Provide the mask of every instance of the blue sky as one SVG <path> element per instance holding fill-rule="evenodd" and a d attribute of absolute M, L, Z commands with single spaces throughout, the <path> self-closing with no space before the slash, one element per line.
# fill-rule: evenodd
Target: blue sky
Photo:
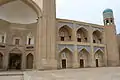
<path fill-rule="evenodd" d="M 103 19 L 102 12 L 107 8 L 109 8 L 113 10 L 114 14 L 115 20 L 117 31 L 117 33 L 120 33 L 120 1 L 118 0 L 56 0 L 56 5 L 57 5 L 56 9 L 57 13 L 57 18 L 70 19 L 79 21 L 83 21 L 85 22 L 99 24 L 103 24 Z"/>

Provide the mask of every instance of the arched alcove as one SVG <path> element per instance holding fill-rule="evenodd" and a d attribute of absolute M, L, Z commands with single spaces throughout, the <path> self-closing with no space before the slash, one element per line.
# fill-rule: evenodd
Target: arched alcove
<path fill-rule="evenodd" d="M 26 68 L 29 69 L 33 69 L 33 58 L 34 60 L 33 54 L 29 53 L 26 58 Z"/>
<path fill-rule="evenodd" d="M 20 70 L 22 67 L 22 51 L 18 48 L 13 48 L 13 49 L 9 51 L 9 67 L 7 68 L 11 69 Z"/>
<path fill-rule="evenodd" d="M 83 28 L 79 28 L 77 31 L 77 42 L 88 42 L 88 32 L 85 28 L 81 27 Z"/>
<path fill-rule="evenodd" d="M 61 68 L 71 68 L 72 66 L 72 56 L 73 58 L 72 53 L 68 48 L 66 48 L 62 50 L 59 54 L 59 63 L 61 64 Z"/>
<path fill-rule="evenodd" d="M 99 44 L 103 43 L 103 37 L 101 32 L 97 30 L 93 32 L 93 43 L 99 43 Z"/>
<path fill-rule="evenodd" d="M 82 49 L 78 54 L 78 60 L 79 58 L 78 62 L 79 60 L 80 66 L 81 68 L 88 67 L 89 67 L 90 54 L 89 53 L 86 49 Z"/>
<path fill-rule="evenodd" d="M 71 41 L 72 39 L 72 29 L 68 26 L 66 25 L 62 27 L 59 29 L 59 40 L 62 41 Z"/>
<path fill-rule="evenodd" d="M 96 51 L 94 56 L 95 58 L 96 67 L 100 67 L 104 66 L 104 54 L 100 49 Z"/>

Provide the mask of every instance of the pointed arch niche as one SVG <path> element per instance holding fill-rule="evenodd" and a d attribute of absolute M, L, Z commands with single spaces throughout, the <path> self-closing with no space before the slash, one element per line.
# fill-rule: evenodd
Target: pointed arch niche
<path fill-rule="evenodd" d="M 83 28 L 79 28 L 77 31 L 77 42 L 88 42 L 88 32 L 85 28 L 81 27 Z"/>
<path fill-rule="evenodd" d="M 63 49 L 59 54 L 59 63 L 61 64 L 61 68 L 72 68 L 72 56 L 73 56 L 71 51 L 67 48 Z"/>
<path fill-rule="evenodd" d="M 72 30 L 69 26 L 65 25 L 59 29 L 59 40 L 62 41 L 71 41 L 72 39 Z"/>
<path fill-rule="evenodd" d="M 90 56 L 89 52 L 85 49 L 84 48 L 78 53 L 78 57 L 79 61 L 78 59 L 80 66 L 80 68 L 89 67 Z"/>
<path fill-rule="evenodd" d="M 99 44 L 103 43 L 103 37 L 102 32 L 101 32 L 98 30 L 97 30 L 93 32 L 93 43 L 98 43 Z"/>
<path fill-rule="evenodd" d="M 29 69 L 33 69 L 33 62 L 34 58 L 33 54 L 29 53 L 26 57 L 26 68 Z"/>
<path fill-rule="evenodd" d="M 96 67 L 103 67 L 104 65 L 104 55 L 103 51 L 99 49 L 99 50 L 96 51 L 94 56 L 95 60 Z"/>

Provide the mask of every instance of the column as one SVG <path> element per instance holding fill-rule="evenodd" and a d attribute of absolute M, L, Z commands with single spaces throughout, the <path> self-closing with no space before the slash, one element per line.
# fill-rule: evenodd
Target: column
<path fill-rule="evenodd" d="M 9 55 L 10 54 L 6 53 L 2 56 L 4 56 L 3 59 L 3 69 L 6 70 L 8 69 L 9 65 L 9 59 L 8 61 L 9 57 Z"/>
<path fill-rule="evenodd" d="M 94 47 L 93 43 L 94 45 L 93 41 L 93 37 L 92 33 L 93 35 L 93 30 L 91 26 L 90 25 L 89 35 L 91 48 L 91 54 L 90 52 L 91 60 L 90 59 L 91 63 L 90 61 L 91 67 L 95 67 L 95 64 L 94 53 L 95 55 L 94 51 Z"/>
<path fill-rule="evenodd" d="M 75 29 L 76 25 L 77 24 L 73 23 L 73 27 L 74 27 L 73 31 L 72 35 L 73 33 L 72 37 L 73 36 L 74 47 L 73 60 L 73 68 L 79 68 L 78 53 L 77 46 L 77 41 L 76 28 Z"/>
<path fill-rule="evenodd" d="M 41 49 L 42 51 L 41 43 L 41 39 L 44 37 L 41 36 L 42 26 L 42 17 L 38 17 L 38 19 L 36 31 L 36 36 L 35 49 L 35 57 L 34 55 L 35 62 L 34 69 L 40 70 L 38 69 L 43 69 L 42 65 L 41 64 L 41 51 L 42 53 Z M 43 47 L 44 47 L 44 46 L 43 45 Z"/>
<path fill-rule="evenodd" d="M 26 60 L 25 55 L 25 53 L 22 53 L 22 58 L 21 69 L 24 70 L 26 69 L 25 58 Z"/>
<path fill-rule="evenodd" d="M 56 4 L 55 0 L 44 0 L 44 4 L 45 2 L 44 7 L 45 11 L 44 14 L 46 22 L 46 26 L 45 24 L 46 28 L 46 46 L 47 44 L 46 49 L 47 53 L 46 51 L 47 55 L 47 65 L 48 63 L 47 68 L 50 69 L 56 69 L 57 67 L 57 60 L 55 59 L 56 49 Z"/>
<path fill-rule="evenodd" d="M 79 67 L 78 54 L 77 45 L 75 45 L 74 48 L 75 49 L 73 55 L 73 68 L 79 68 Z"/>

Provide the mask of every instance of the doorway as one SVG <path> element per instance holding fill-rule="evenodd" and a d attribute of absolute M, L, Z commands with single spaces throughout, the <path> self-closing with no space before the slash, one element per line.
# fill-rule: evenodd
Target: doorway
<path fill-rule="evenodd" d="M 3 67 L 3 56 L 0 52 L 0 69 L 4 68 Z"/>
<path fill-rule="evenodd" d="M 82 59 L 80 59 L 80 68 L 84 68 L 84 60 Z"/>
<path fill-rule="evenodd" d="M 98 59 L 96 59 L 96 67 L 99 67 Z"/>
<path fill-rule="evenodd" d="M 32 69 L 33 67 L 33 56 L 30 52 L 27 56 L 27 60 L 26 61 L 27 65 L 26 68 L 28 69 Z"/>
<path fill-rule="evenodd" d="M 21 64 L 22 60 L 21 62 L 22 58 L 22 54 L 20 54 L 10 53 L 9 56 L 9 69 L 11 69 L 20 70 L 21 68 Z"/>
<path fill-rule="evenodd" d="M 66 59 L 63 59 L 62 62 L 62 68 L 65 69 L 66 67 Z"/>

